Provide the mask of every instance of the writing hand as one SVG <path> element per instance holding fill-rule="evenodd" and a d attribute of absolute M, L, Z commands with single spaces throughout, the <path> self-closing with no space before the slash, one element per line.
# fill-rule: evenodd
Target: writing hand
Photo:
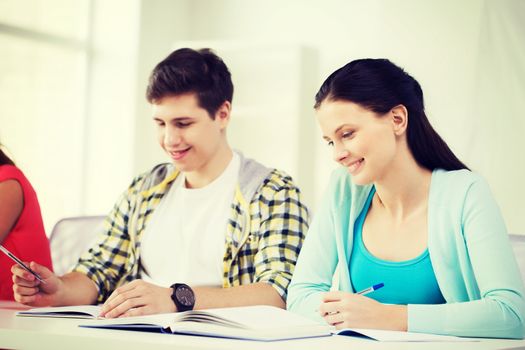
<path fill-rule="evenodd" d="M 319 310 L 319 312 L 328 324 L 335 326 L 337 329 L 350 328 L 367 328 L 374 329 L 403 330 L 407 330 L 407 315 L 406 306 L 402 305 L 388 305 L 382 304 L 368 297 L 362 295 L 345 292 L 335 291 L 324 294 Z"/>

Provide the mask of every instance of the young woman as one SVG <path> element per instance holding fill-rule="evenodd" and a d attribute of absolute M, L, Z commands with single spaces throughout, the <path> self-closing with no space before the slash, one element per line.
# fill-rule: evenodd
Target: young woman
<path fill-rule="evenodd" d="M 311 226 L 299 258 L 289 290 L 288 309 L 315 318 L 322 319 L 338 328 L 371 328 L 479 337 L 522 338 L 524 333 L 524 289 L 502 217 L 486 182 L 478 175 L 472 172 L 456 157 L 430 124 L 425 114 L 421 87 L 414 78 L 386 59 L 364 59 L 353 61 L 336 71 L 324 82 L 316 96 L 317 118 L 326 141 L 333 149 L 334 160 L 344 167 L 334 172 L 324 201 Z M 357 292 L 381 283 L 385 286 L 365 296 Z M 332 279 L 337 267 L 339 285 L 332 289 Z"/>
<path fill-rule="evenodd" d="M 49 244 L 44 228 L 36 193 L 22 172 L 17 168 L 13 162 L 2 150 L 0 145 L 0 243 L 8 250 L 23 261 L 36 261 L 52 270 L 52 265 Z M 15 263 L 4 254 L 0 254 L 0 300 L 14 300 L 11 267 Z"/>

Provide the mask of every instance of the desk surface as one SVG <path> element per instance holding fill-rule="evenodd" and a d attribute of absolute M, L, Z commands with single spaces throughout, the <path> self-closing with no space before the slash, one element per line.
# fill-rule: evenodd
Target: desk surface
<path fill-rule="evenodd" d="M 104 348 L 132 350 L 141 350 L 152 345 L 157 349 L 282 349 L 292 350 L 301 349 L 359 349 L 421 349 L 422 343 L 388 343 L 343 336 L 335 336 L 274 342 L 261 342 L 166 334 L 79 328 L 78 324 L 87 324 L 89 320 L 45 318 L 15 317 L 16 312 L 28 308 L 16 303 L 0 301 L 0 348 L 17 349 L 73 349 L 78 350 Z M 525 348 L 525 341 L 485 339 L 477 342 L 424 343 L 424 349 L 477 349 L 500 349 Z"/>

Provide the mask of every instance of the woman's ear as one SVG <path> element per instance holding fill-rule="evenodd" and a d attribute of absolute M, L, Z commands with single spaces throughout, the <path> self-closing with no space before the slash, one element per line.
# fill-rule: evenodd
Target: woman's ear
<path fill-rule="evenodd" d="M 399 136 L 406 132 L 408 125 L 408 111 L 404 105 L 397 105 L 390 110 L 390 115 L 392 119 L 393 130 L 396 135 Z"/>

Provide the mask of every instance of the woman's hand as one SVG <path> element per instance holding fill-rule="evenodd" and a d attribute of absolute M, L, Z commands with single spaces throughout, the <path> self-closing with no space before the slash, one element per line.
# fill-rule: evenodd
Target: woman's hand
<path fill-rule="evenodd" d="M 15 301 L 24 304 L 38 307 L 56 305 L 58 302 L 60 292 L 62 289 L 62 281 L 51 271 L 47 268 L 32 261 L 30 264 L 26 263 L 32 270 L 39 274 L 45 283 L 40 282 L 35 276 L 18 265 L 13 265 L 11 269 L 13 281 L 13 289 Z"/>
<path fill-rule="evenodd" d="M 327 323 L 334 326 L 338 329 L 349 328 L 358 328 L 379 329 L 405 331 L 407 330 L 407 308 L 403 305 L 385 305 L 365 296 L 346 292 L 335 291 L 326 293 L 323 297 L 319 310 L 320 313 Z"/>
<path fill-rule="evenodd" d="M 116 289 L 104 303 L 100 316 L 110 318 L 147 315 L 151 314 L 177 312 L 176 307 L 171 298 L 172 289 L 158 286 L 141 280 L 136 280 Z"/>

